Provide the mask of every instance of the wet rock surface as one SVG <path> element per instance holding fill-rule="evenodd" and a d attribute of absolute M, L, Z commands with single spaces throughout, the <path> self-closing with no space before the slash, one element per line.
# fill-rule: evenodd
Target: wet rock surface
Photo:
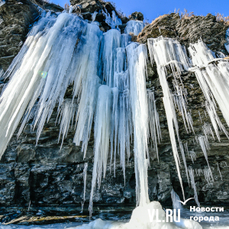
<path fill-rule="evenodd" d="M 27 125 L 21 137 L 17 138 L 15 133 L 1 161 L 0 168 L 0 206 L 50 207 L 67 206 L 71 205 L 80 209 L 83 196 L 83 174 L 84 164 L 88 162 L 88 167 L 86 191 L 86 206 L 90 196 L 93 161 L 93 149 L 94 141 L 92 135 L 88 148 L 87 154 L 84 160 L 81 147 L 73 145 L 74 129 L 71 129 L 61 149 L 58 141 L 59 127 L 56 123 L 56 112 L 45 127 L 36 147 L 36 132 L 31 129 L 30 125 Z M 187 143 L 190 151 L 195 152 L 196 158 L 194 165 L 191 159 L 190 155 L 186 155 L 188 165 L 193 166 L 199 199 L 201 205 L 229 205 L 229 161 L 228 152 L 229 140 L 221 133 L 221 143 L 210 138 L 210 144 L 211 148 L 208 152 L 208 158 L 215 181 L 205 180 L 204 170 L 207 166 L 205 158 L 193 134 L 187 134 L 180 114 L 177 112 L 181 138 L 183 143 Z M 165 205 L 171 205 L 170 193 L 172 188 L 182 197 L 171 147 L 166 118 L 162 97 L 163 96 L 155 66 L 148 65 L 148 73 L 147 88 L 154 88 L 157 108 L 159 113 L 162 132 L 162 141 L 159 145 L 159 162 L 150 141 L 149 148 L 150 155 L 149 182 L 149 192 L 151 200 L 158 200 Z M 148 38 L 162 36 L 176 38 L 187 46 L 189 42 L 195 42 L 201 37 L 213 51 L 220 51 L 226 54 L 224 47 L 226 25 L 220 22 L 216 22 L 215 17 L 211 15 L 204 17 L 194 17 L 181 19 L 176 13 L 162 16 L 146 27 L 138 37 L 138 41 L 145 43 Z M 30 24 L 38 15 L 36 9 L 25 3 L 11 5 L 9 2 L 0 8 L 0 17 L 5 21 L 0 24 L 0 48 L 5 51 L 0 51 L 0 65 L 5 70 L 19 50 L 24 40 Z M 117 166 L 115 178 L 110 170 L 114 170 L 108 166 L 106 178 L 102 182 L 101 188 L 95 192 L 94 197 L 95 205 L 113 206 L 130 205 L 134 208 L 135 204 L 135 180 L 133 150 L 126 171 L 126 181 L 125 186 L 121 167 Z M 192 110 L 193 126 L 197 136 L 202 134 L 202 127 L 204 122 L 211 122 L 205 113 L 204 96 L 193 73 L 184 73 L 182 75 L 183 82 L 188 92 L 188 109 Z M 102 8 L 98 8 L 100 3 L 109 12 L 113 10 L 112 6 L 108 3 L 103 3 L 94 0 L 94 6 L 81 1 L 72 0 L 72 5 L 82 5 L 81 14 L 89 12 L 91 18 L 91 13 Z M 187 181 L 184 168 L 182 166 L 182 175 L 184 183 L 186 198 L 193 197 L 193 191 Z M 11 32 L 11 27 L 20 31 Z M 222 116 L 219 111 L 219 116 L 225 125 Z M 12 55 L 11 59 L 3 58 Z M 8 6 L 12 10 L 6 10 Z"/>

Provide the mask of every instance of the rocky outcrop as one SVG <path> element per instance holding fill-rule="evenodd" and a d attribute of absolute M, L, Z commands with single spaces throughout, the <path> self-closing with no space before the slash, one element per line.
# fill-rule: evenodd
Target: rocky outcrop
<path fill-rule="evenodd" d="M 207 44 L 210 49 L 215 52 L 223 52 L 224 54 L 228 54 L 224 46 L 226 42 L 225 36 L 228 25 L 222 21 L 217 21 L 215 16 L 209 14 L 206 16 L 198 16 L 182 17 L 177 13 L 172 13 L 170 14 L 162 15 L 156 19 L 150 24 L 146 26 L 143 30 L 138 36 L 138 42 L 146 43 L 148 38 L 155 38 L 159 36 L 167 37 L 176 39 L 180 42 L 187 47 L 191 43 L 197 42 L 200 38 Z"/>
<path fill-rule="evenodd" d="M 51 10 L 55 12 L 59 11 L 63 11 L 63 8 L 54 4 L 47 3 L 40 0 L 36 1 L 36 0 L 29 1 L 31 0 L 7 0 L 4 5 L 0 6 L 0 70 L 2 69 L 5 71 L 9 66 L 13 59 L 19 52 L 26 38 L 26 36 L 31 26 L 31 24 L 35 22 L 39 17 L 39 12 L 36 6 L 37 5 L 41 7 L 46 10 Z"/>
<path fill-rule="evenodd" d="M 90 21 L 92 20 L 92 15 L 95 11 L 97 13 L 95 19 L 96 22 L 97 20 L 100 24 L 100 28 L 102 31 L 106 31 L 110 29 L 112 28 L 106 23 L 106 16 L 103 14 L 105 13 L 109 15 L 112 19 L 112 12 L 116 12 L 114 13 L 121 19 L 123 24 L 127 23 L 128 19 L 128 18 L 121 15 L 117 12 L 115 7 L 110 2 L 106 2 L 101 0 L 70 0 L 71 4 L 73 7 L 73 14 L 74 12 L 81 15 L 82 15 L 84 19 L 86 19 Z M 121 25 L 121 30 L 124 30 L 125 25 L 123 25 L 122 27 Z"/>
<path fill-rule="evenodd" d="M 144 19 L 144 15 L 140 12 L 136 12 L 132 13 L 129 17 L 129 20 L 138 20 L 143 21 Z"/>
<path fill-rule="evenodd" d="M 7 1 L 4 5 L 0 7 L 0 68 L 6 70 L 10 64 L 21 48 L 24 42 L 29 29 L 30 24 L 38 17 L 38 12 L 33 4 L 28 4 L 17 1 Z"/>

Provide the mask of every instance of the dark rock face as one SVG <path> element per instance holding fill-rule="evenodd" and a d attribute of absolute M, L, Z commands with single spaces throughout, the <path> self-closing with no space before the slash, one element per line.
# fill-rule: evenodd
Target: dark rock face
<path fill-rule="evenodd" d="M 0 9 L 0 68 L 6 70 L 12 61 L 19 51 L 24 42 L 27 32 L 28 34 L 29 25 L 33 22 L 36 17 L 38 17 L 38 13 L 36 9 L 32 4 L 28 4 L 20 3 L 17 1 L 7 1 Z"/>
<path fill-rule="evenodd" d="M 77 13 L 82 15 L 84 19 L 86 19 L 90 21 L 92 20 L 92 15 L 94 12 L 98 12 L 97 13 L 95 20 L 99 22 L 100 24 L 100 28 L 102 31 L 106 31 L 112 28 L 105 22 L 105 20 L 106 18 L 102 12 L 104 12 L 110 15 L 111 18 L 112 16 L 112 11 L 114 11 L 120 18 L 124 24 L 127 23 L 128 19 L 125 17 L 120 16 L 118 12 L 117 12 L 115 8 L 110 2 L 106 2 L 101 0 L 80 0 L 82 1 L 76 0 L 70 0 L 71 4 L 73 7 L 73 12 Z"/>
<path fill-rule="evenodd" d="M 89 144 L 86 158 L 84 159 L 80 147 L 75 146 L 72 142 L 75 129 L 71 129 L 61 150 L 57 141 L 60 127 L 55 123 L 56 112 L 51 119 L 44 129 L 39 142 L 36 147 L 36 133 L 27 125 L 23 133 L 19 139 L 14 135 L 1 161 L 0 168 L 0 203 L 5 206 L 14 205 L 28 206 L 30 202 L 36 206 L 55 206 L 73 204 L 80 207 L 83 195 L 83 174 L 84 164 L 88 162 L 88 167 L 86 191 L 86 202 L 88 202 L 91 188 L 93 161 L 93 147 L 94 141 L 92 136 Z M 210 144 L 211 148 L 208 153 L 210 166 L 214 177 L 214 181 L 209 181 L 205 179 L 203 168 L 207 166 L 204 156 L 193 135 L 186 133 L 182 120 L 181 114 L 177 113 L 180 133 L 183 143 L 188 143 L 189 150 L 196 152 L 196 160 L 194 165 L 190 156 L 186 155 L 188 165 L 192 165 L 194 169 L 197 188 L 201 204 L 222 205 L 229 205 L 229 179 L 227 175 L 229 171 L 228 147 L 229 143 L 228 139 L 222 134 L 220 143 L 210 138 Z M 162 92 L 155 66 L 149 64 L 147 85 L 148 89 L 154 87 L 162 132 L 163 139 L 159 147 L 159 163 L 150 141 L 149 148 L 151 165 L 149 169 L 149 194 L 151 200 L 158 200 L 167 205 L 171 205 L 170 193 L 173 187 L 177 193 L 181 194 L 180 186 L 172 153 L 164 107 L 162 100 Z M 138 37 L 138 42 L 146 42 L 147 38 L 161 36 L 177 38 L 184 44 L 195 41 L 201 37 L 213 50 L 227 52 L 223 47 L 226 27 L 222 22 L 216 22 L 214 16 L 210 15 L 206 17 L 194 17 L 181 19 L 176 13 L 162 16 L 146 27 Z M 0 64 L 5 70 L 19 50 L 25 38 L 29 24 L 37 17 L 37 12 L 31 4 L 13 4 L 9 2 L 0 8 L 0 16 L 3 21 L 0 25 L 0 48 L 4 51 L 0 51 Z M 126 185 L 124 185 L 122 169 L 117 165 L 115 178 L 108 165 L 106 178 L 102 182 L 101 188 L 94 195 L 94 202 L 110 205 L 125 204 L 131 204 L 135 207 L 135 180 L 133 151 L 126 169 Z M 188 109 L 192 110 L 193 125 L 196 135 L 201 134 L 203 122 L 210 122 L 205 114 L 204 97 L 202 92 L 194 75 L 190 73 L 183 73 L 182 77 L 184 85 L 188 92 Z M 96 10 L 101 10 L 104 6 L 109 13 L 114 9 L 111 4 L 98 1 L 90 1 L 90 5 L 85 1 L 77 1 L 71 0 L 72 5 L 82 5 L 82 14 L 89 12 L 90 16 Z M 184 183 L 186 198 L 193 197 L 193 190 L 189 186 L 186 178 L 184 166 L 181 170 Z M 13 55 L 6 61 L 2 58 Z M 219 116 L 225 125 L 222 116 L 219 111 Z M 168 80 L 171 86 L 171 76 Z M 202 120 L 198 117 L 200 113 Z M 140 20 L 139 16 L 134 15 Z"/>
<path fill-rule="evenodd" d="M 63 8 L 54 4 L 46 3 L 41 0 L 36 1 L 22 0 L 23 1 L 15 0 L 7 0 L 5 4 L 0 7 L 0 70 L 2 69 L 5 71 L 9 66 L 13 59 L 19 52 L 25 40 L 31 24 L 40 16 L 38 10 L 34 4 L 38 5 L 44 9 L 51 10 L 55 12 L 59 11 L 63 11 Z"/>

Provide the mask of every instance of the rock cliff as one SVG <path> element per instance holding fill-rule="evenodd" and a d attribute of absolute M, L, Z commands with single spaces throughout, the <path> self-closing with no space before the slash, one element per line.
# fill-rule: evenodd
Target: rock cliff
<path fill-rule="evenodd" d="M 71 129 L 61 150 L 57 141 L 60 127 L 56 123 L 56 112 L 45 127 L 45 128 L 36 147 L 36 133 L 27 125 L 22 135 L 19 139 L 14 135 L 1 161 L 0 168 L 0 205 L 5 206 L 28 206 L 30 202 L 35 206 L 66 206 L 73 205 L 80 206 L 83 194 L 83 174 L 84 164 L 88 162 L 88 171 L 86 191 L 86 203 L 89 199 L 91 184 L 93 161 L 93 135 L 90 141 L 86 157 L 83 161 L 83 154 L 80 147 L 75 146 L 72 142 L 75 129 Z M 181 114 L 178 113 L 179 129 L 183 142 L 188 143 L 190 151 L 195 152 L 196 162 L 192 164 L 192 158 L 187 155 L 187 164 L 194 168 L 197 190 L 201 204 L 218 205 L 229 205 L 229 161 L 228 152 L 229 141 L 221 132 L 221 143 L 211 139 L 210 144 L 211 148 L 208 153 L 209 161 L 214 177 L 214 181 L 205 180 L 204 170 L 207 166 L 201 147 L 195 142 L 195 137 L 191 134 L 187 134 L 181 119 Z M 189 43 L 194 42 L 201 38 L 216 54 L 220 52 L 227 54 L 224 47 L 226 30 L 228 26 L 222 22 L 217 22 L 214 15 L 200 16 L 195 16 L 188 18 L 182 18 L 177 14 L 168 14 L 160 17 L 144 28 L 137 38 L 138 42 L 145 43 L 148 38 L 161 36 L 175 38 L 188 47 Z M 171 205 L 170 193 L 173 188 L 179 195 L 181 192 L 171 148 L 164 106 L 162 100 L 162 90 L 159 83 L 156 67 L 148 63 L 148 73 L 147 88 L 154 88 L 157 108 L 159 113 L 162 132 L 162 141 L 159 145 L 159 162 L 157 161 L 153 147 L 150 146 L 150 154 L 151 166 L 149 170 L 149 191 L 151 200 L 158 200 L 167 205 Z M 0 66 L 5 71 L 22 46 L 31 25 L 39 16 L 39 12 L 32 2 L 12 0 L 0 7 Z M 102 182 L 101 188 L 95 194 L 95 203 L 108 205 L 127 204 L 135 205 L 135 185 L 134 162 L 133 153 L 126 170 L 126 185 L 124 186 L 121 168 L 118 167 L 116 177 L 108 172 L 106 178 Z M 192 110 L 193 125 L 196 135 L 201 134 L 203 122 L 210 122 L 205 113 L 204 100 L 203 94 L 194 75 L 184 72 L 182 76 L 183 82 L 188 92 L 188 108 Z M 96 18 L 104 29 L 110 29 L 105 25 L 101 10 L 106 9 L 110 14 L 115 8 L 109 2 L 95 1 L 83 1 L 71 0 L 73 6 L 80 5 L 80 12 L 85 19 L 91 20 L 91 13 L 98 11 Z M 185 178 L 185 171 L 182 167 L 182 176 L 184 180 L 186 198 L 193 196 L 193 191 Z M 130 18 L 141 20 L 144 18 L 139 13 L 135 13 Z M 46 5 L 46 9 L 51 9 L 62 10 L 57 6 Z M 42 2 L 37 2 L 38 5 L 45 7 Z M 127 22 L 128 18 L 123 18 L 123 23 Z M 225 124 L 220 111 L 219 116 Z"/>

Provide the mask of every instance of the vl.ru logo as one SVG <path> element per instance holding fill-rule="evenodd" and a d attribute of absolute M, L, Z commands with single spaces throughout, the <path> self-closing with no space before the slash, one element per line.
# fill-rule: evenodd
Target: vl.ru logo
<path fill-rule="evenodd" d="M 195 199 L 192 197 L 188 199 L 183 202 L 183 201 L 180 200 L 178 201 L 184 205 L 186 205 L 186 203 L 192 199 Z"/>
<path fill-rule="evenodd" d="M 148 213 L 150 222 L 180 222 L 181 217 L 180 216 L 180 209 L 166 209 L 165 214 L 165 219 L 162 219 L 160 214 L 160 210 L 158 209 L 148 209 Z"/>

